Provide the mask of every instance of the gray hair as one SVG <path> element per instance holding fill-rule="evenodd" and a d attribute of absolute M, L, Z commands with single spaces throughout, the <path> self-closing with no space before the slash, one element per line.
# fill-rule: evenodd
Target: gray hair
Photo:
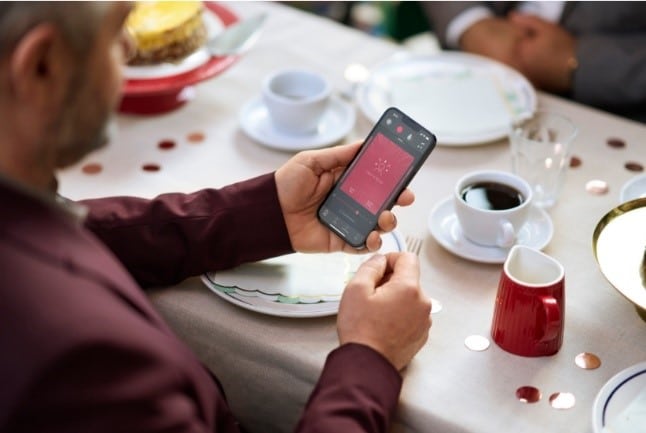
<path fill-rule="evenodd" d="M 100 27 L 100 22 L 105 16 L 109 2 L 95 1 L 39 1 L 33 2 L 11 1 L 0 1 L 0 59 L 10 54 L 18 42 L 31 28 L 42 23 L 52 23 L 60 29 L 64 37 L 79 58 L 85 57 L 95 41 L 96 33 Z"/>

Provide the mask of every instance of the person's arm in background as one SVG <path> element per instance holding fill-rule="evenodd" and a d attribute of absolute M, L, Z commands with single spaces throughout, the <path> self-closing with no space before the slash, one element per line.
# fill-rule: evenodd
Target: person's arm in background
<path fill-rule="evenodd" d="M 517 68 L 515 49 L 518 41 L 524 34 L 504 16 L 498 15 L 486 2 L 444 2 L 422 2 L 422 5 L 443 48 L 458 49 L 463 51 L 488 57 Z"/>
<path fill-rule="evenodd" d="M 576 39 L 560 25 L 545 20 L 535 15 L 520 13 L 510 13 L 509 20 L 521 31 L 524 36 L 516 46 L 516 61 L 518 65 L 517 69 L 534 84 L 537 88 L 559 94 L 569 93 L 572 88 L 574 71 L 577 66 L 576 53 Z"/>
<path fill-rule="evenodd" d="M 512 14 L 510 18 L 512 22 L 520 27 L 526 35 L 518 49 L 518 58 L 521 72 L 538 88 L 555 93 L 566 94 L 573 99 L 586 104 L 616 110 L 639 108 L 646 113 L 646 24 L 643 32 L 629 32 L 623 33 L 595 31 L 591 30 L 576 36 L 567 31 L 564 27 L 549 22 L 535 16 L 522 14 Z"/>
<path fill-rule="evenodd" d="M 492 10 L 483 2 L 445 1 L 424 1 L 420 3 L 431 25 L 432 29 L 443 48 L 455 49 L 459 48 L 457 39 L 448 37 L 448 29 L 455 19 L 461 15 L 467 17 L 461 26 L 462 30 L 470 25 L 474 22 L 480 19 L 495 16 Z"/>

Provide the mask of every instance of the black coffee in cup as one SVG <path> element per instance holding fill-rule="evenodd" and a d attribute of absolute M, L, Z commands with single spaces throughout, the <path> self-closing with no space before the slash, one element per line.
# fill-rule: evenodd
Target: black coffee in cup
<path fill-rule="evenodd" d="M 524 197 L 521 192 L 511 186 L 496 182 L 484 181 L 474 183 L 465 187 L 461 193 L 461 197 L 466 203 L 475 208 L 487 210 L 504 210 L 513 208 L 521 205 L 524 201 Z"/>

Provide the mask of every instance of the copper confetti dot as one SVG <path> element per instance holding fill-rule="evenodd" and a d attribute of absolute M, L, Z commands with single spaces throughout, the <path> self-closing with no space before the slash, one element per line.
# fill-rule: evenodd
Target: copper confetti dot
<path fill-rule="evenodd" d="M 145 171 L 152 172 L 156 172 L 160 170 L 162 170 L 161 169 L 160 165 L 153 163 L 147 163 L 142 166 L 142 169 Z"/>
<path fill-rule="evenodd" d="M 82 168 L 82 172 L 86 174 L 91 175 L 100 173 L 103 169 L 102 165 L 98 163 L 87 163 L 89 164 L 85 164 Z"/>
<path fill-rule="evenodd" d="M 601 365 L 601 361 L 599 357 L 591 353 L 585 352 L 578 354 L 575 358 L 575 364 L 579 367 L 583 369 L 596 369 Z"/>
<path fill-rule="evenodd" d="M 644 169 L 643 165 L 637 162 L 633 161 L 630 161 L 625 163 L 625 168 L 630 171 L 636 172 L 640 172 L 644 170 Z"/>
<path fill-rule="evenodd" d="M 537 402 L 542 398 L 540 390 L 532 386 L 521 386 L 516 391 L 516 397 L 520 402 L 527 403 L 535 403 Z"/>
<path fill-rule="evenodd" d="M 434 298 L 431 298 L 432 305 L 431 314 L 433 314 L 437 313 L 441 311 L 443 307 L 441 303 L 441 302 Z"/>
<path fill-rule="evenodd" d="M 619 138 L 611 138 L 607 139 L 607 145 L 613 148 L 623 148 L 626 146 L 625 141 Z"/>
<path fill-rule="evenodd" d="M 573 168 L 578 167 L 582 164 L 582 160 L 578 157 L 576 156 L 572 156 L 570 160 L 569 166 Z"/>
<path fill-rule="evenodd" d="M 587 182 L 585 187 L 588 192 L 595 195 L 603 195 L 607 193 L 609 189 L 608 185 L 605 181 L 599 180 L 592 180 Z"/>
<path fill-rule="evenodd" d="M 466 338 L 464 342 L 465 346 L 470 350 L 475 351 L 483 351 L 488 349 L 490 345 L 489 339 L 480 335 L 471 335 Z"/>
<path fill-rule="evenodd" d="M 205 134 L 201 132 L 193 132 L 187 135 L 187 140 L 192 143 L 198 143 L 203 142 L 205 138 Z"/>
<path fill-rule="evenodd" d="M 168 150 L 173 149 L 176 145 L 175 141 L 171 140 L 163 140 L 158 143 L 158 148 L 162 150 Z"/>
<path fill-rule="evenodd" d="M 575 406 L 576 401 L 575 397 L 572 393 L 566 392 L 557 392 L 550 395 L 549 400 L 551 406 L 555 409 L 569 409 Z"/>

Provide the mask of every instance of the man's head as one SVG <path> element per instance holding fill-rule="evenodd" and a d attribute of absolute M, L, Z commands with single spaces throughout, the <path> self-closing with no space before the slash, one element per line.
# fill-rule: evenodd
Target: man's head
<path fill-rule="evenodd" d="M 37 188 L 44 188 L 51 183 L 56 169 L 75 163 L 89 152 L 105 144 L 107 140 L 106 126 L 118 102 L 121 84 L 121 66 L 128 52 L 128 42 L 122 30 L 122 24 L 130 9 L 130 3 L 87 2 L 0 2 L 0 173 Z"/>

